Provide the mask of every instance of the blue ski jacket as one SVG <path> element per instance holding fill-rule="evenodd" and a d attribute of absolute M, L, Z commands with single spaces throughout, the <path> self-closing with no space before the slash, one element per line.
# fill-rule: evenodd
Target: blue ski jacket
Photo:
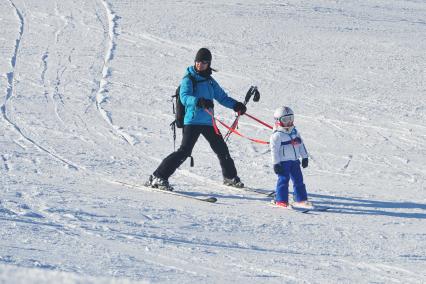
<path fill-rule="evenodd" d="M 222 105 L 228 108 L 233 108 L 237 101 L 227 95 L 225 91 L 220 86 L 212 77 L 207 78 L 203 77 L 196 72 L 194 65 L 187 68 L 184 78 L 181 80 L 180 91 L 180 99 L 185 108 L 184 125 L 212 125 L 212 117 L 203 109 L 196 106 L 199 98 L 203 98 L 217 101 Z M 191 78 L 187 75 L 191 75 L 197 82 L 194 89 Z M 210 111 L 214 113 L 212 108 Z"/>

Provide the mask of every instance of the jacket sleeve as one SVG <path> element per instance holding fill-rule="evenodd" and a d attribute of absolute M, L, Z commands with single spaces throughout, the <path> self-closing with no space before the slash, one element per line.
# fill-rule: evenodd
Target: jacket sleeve
<path fill-rule="evenodd" d="M 281 147 L 281 140 L 279 134 L 275 133 L 271 135 L 270 140 L 270 146 L 272 161 L 273 165 L 277 164 L 281 162 L 281 157 L 280 153 Z"/>
<path fill-rule="evenodd" d="M 308 158 L 308 153 L 303 141 L 303 140 L 299 133 L 298 135 L 301 141 L 299 149 L 300 154 L 302 158 Z"/>
<path fill-rule="evenodd" d="M 179 95 L 182 103 L 185 107 L 195 106 L 196 104 L 197 98 L 194 96 L 193 91 L 193 85 L 191 79 L 187 76 L 183 78 L 181 82 Z"/>
<path fill-rule="evenodd" d="M 237 101 L 234 99 L 228 96 L 226 93 L 219 85 L 215 80 L 212 80 L 212 85 L 214 92 L 214 99 L 216 100 L 222 105 L 228 108 L 233 108 Z"/>

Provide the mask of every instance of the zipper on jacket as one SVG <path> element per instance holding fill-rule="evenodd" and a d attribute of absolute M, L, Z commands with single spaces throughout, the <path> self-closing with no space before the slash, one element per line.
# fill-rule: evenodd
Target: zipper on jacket
<path fill-rule="evenodd" d="M 293 147 L 294 152 L 294 156 L 295 160 L 298 159 L 295 148 L 293 143 L 293 139 L 290 133 L 289 135 L 290 139 L 292 147 Z M 294 138 L 297 138 L 297 134 L 296 137 Z"/>
<path fill-rule="evenodd" d="M 298 159 L 297 156 L 295 148 L 293 144 L 292 145 L 294 151 L 295 159 Z"/>

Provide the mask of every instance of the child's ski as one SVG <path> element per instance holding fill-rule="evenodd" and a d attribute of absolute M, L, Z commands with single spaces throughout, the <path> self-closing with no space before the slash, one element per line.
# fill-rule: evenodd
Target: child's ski
<path fill-rule="evenodd" d="M 235 189 L 241 190 L 246 192 L 255 193 L 269 197 L 274 197 L 275 193 L 275 191 L 269 191 L 256 188 L 246 187 L 246 186 L 241 188 L 237 188 Z"/>
<path fill-rule="evenodd" d="M 144 185 L 140 185 L 132 184 L 125 182 L 115 180 L 111 182 L 115 183 L 120 184 L 128 187 L 146 190 L 149 190 L 164 193 L 182 197 L 191 199 L 210 203 L 214 203 L 217 202 L 217 198 L 212 196 L 206 197 L 207 198 L 194 196 L 181 192 L 177 191 L 173 191 L 163 190 L 156 188 L 148 187 Z"/>
<path fill-rule="evenodd" d="M 310 209 L 306 209 L 302 208 L 298 209 L 297 207 L 293 207 L 293 209 L 298 210 L 307 211 L 302 213 L 315 212 L 322 212 L 327 211 L 331 208 L 330 207 L 322 206 L 314 206 L 314 207 Z"/>
<path fill-rule="evenodd" d="M 281 208 L 285 210 L 291 210 L 302 213 L 315 212 L 322 212 L 326 211 L 330 209 L 330 207 L 322 206 L 313 206 L 312 208 L 306 207 L 299 207 L 294 205 L 294 202 L 290 202 L 288 206 L 289 207 L 284 207 L 278 206 L 275 204 L 275 200 L 271 200 L 271 205 L 275 207 Z"/>
<path fill-rule="evenodd" d="M 282 209 L 284 211 L 288 210 L 300 213 L 308 213 L 309 211 L 309 209 L 296 208 L 290 205 L 290 204 L 286 207 L 284 207 L 276 205 L 275 200 L 271 200 L 270 205 L 274 207 Z"/>
<path fill-rule="evenodd" d="M 330 209 L 330 207 L 324 206 L 313 206 L 312 208 L 308 208 L 300 207 L 296 206 L 292 200 L 293 196 L 290 192 L 289 197 L 290 203 L 288 208 L 289 210 L 293 210 L 301 213 L 316 212 L 322 212 L 326 211 Z M 275 202 L 274 201 L 275 195 L 275 191 L 270 191 L 257 188 L 247 187 L 246 186 L 242 188 L 235 188 L 235 189 L 247 192 L 259 194 L 268 197 L 272 198 L 271 203 Z M 275 204 L 271 204 L 274 205 L 275 207 Z"/>
<path fill-rule="evenodd" d="M 289 197 L 289 201 L 290 200 L 289 204 L 293 209 L 303 211 L 303 213 L 312 212 L 312 211 L 321 212 L 326 211 L 331 208 L 330 207 L 322 206 L 315 205 L 308 201 L 307 204 L 303 204 L 301 205 L 291 199 L 290 195 Z"/>

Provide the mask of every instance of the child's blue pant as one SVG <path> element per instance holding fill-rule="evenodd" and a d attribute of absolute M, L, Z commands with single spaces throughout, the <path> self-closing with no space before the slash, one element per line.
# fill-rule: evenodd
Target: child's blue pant
<path fill-rule="evenodd" d="M 303 177 L 300 165 L 300 160 L 294 161 L 285 161 L 280 163 L 284 170 L 284 173 L 278 175 L 278 179 L 276 187 L 276 195 L 275 200 L 277 201 L 288 202 L 289 183 L 290 179 L 292 180 L 294 192 L 294 201 L 298 202 L 307 200 L 307 193 L 305 185 L 303 181 Z"/>

